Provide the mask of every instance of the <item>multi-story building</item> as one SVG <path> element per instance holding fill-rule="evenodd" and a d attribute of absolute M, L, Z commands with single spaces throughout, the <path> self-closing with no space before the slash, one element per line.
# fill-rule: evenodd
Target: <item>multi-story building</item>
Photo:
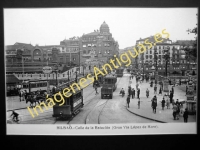
<path fill-rule="evenodd" d="M 82 37 L 73 37 L 66 40 L 66 39 L 60 42 L 60 45 L 50 45 L 40 46 L 38 45 L 34 46 L 30 44 L 20 43 L 16 43 L 13 45 L 9 45 L 5 47 L 6 55 L 6 73 L 42 73 L 42 68 L 48 64 L 50 66 L 54 66 L 59 63 L 60 67 L 59 68 L 60 72 L 66 71 L 66 69 L 72 66 L 77 66 L 81 65 L 91 68 L 97 64 L 101 65 L 106 62 L 115 55 L 118 55 L 119 51 L 119 46 L 117 41 L 115 41 L 110 32 L 108 25 L 104 22 L 100 27 L 100 31 L 98 30 L 94 31 L 94 32 L 82 35 Z M 91 51 L 93 55 L 94 53 L 94 58 L 89 61 L 91 55 Z M 86 64 L 86 60 L 88 60 Z"/>
<path fill-rule="evenodd" d="M 146 38 L 137 40 L 136 42 L 136 46 L 133 46 L 125 49 L 132 49 L 138 45 L 138 44 L 142 44 L 146 47 L 146 51 L 145 52 L 141 54 L 133 60 L 132 61 L 133 71 L 135 68 L 135 70 L 139 69 L 142 73 L 144 72 L 145 74 L 154 72 L 156 69 L 159 75 L 166 75 L 166 61 L 164 57 L 165 53 L 165 50 L 169 48 L 169 58 L 168 62 L 167 71 L 168 75 L 174 75 L 178 74 L 183 76 L 187 73 L 192 74 L 196 74 L 196 62 L 192 60 L 186 60 L 185 58 L 186 54 L 185 53 L 183 44 L 180 44 L 180 41 L 174 42 L 174 43 L 169 39 L 167 39 L 163 38 L 158 40 L 163 40 L 162 43 L 158 43 L 154 45 L 149 49 L 149 45 L 145 45 L 144 42 L 147 38 L 149 42 L 153 44 L 155 43 L 154 37 L 152 36 L 151 36 Z"/>
<path fill-rule="evenodd" d="M 89 67 L 93 67 L 97 65 L 98 64 L 101 66 L 103 64 L 110 61 L 108 60 L 114 57 L 114 55 L 118 56 L 119 52 L 119 46 L 117 41 L 115 41 L 110 32 L 109 26 L 104 21 L 102 25 L 100 26 L 100 30 L 93 30 L 95 31 L 87 34 L 84 34 L 81 38 L 82 42 L 81 43 L 81 47 L 83 55 L 81 56 L 84 58 L 90 58 L 91 53 L 93 56 L 94 54 L 94 59 L 91 60 L 94 62 L 96 63 L 88 62 Z"/>

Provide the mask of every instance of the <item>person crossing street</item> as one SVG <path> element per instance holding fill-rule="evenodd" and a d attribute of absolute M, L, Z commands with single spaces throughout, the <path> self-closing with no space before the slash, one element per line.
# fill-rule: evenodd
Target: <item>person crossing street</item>
<path fill-rule="evenodd" d="M 130 95 L 128 95 L 127 100 L 127 107 L 129 108 L 130 99 Z"/>

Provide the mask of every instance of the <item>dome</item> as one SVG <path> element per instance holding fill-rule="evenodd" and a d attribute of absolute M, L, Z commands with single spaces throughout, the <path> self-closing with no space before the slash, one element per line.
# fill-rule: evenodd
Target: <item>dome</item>
<path fill-rule="evenodd" d="M 110 29 L 109 31 L 109 27 L 105 22 L 105 20 L 102 25 L 100 27 L 100 33 L 109 33 Z"/>
<path fill-rule="evenodd" d="M 106 21 L 104 21 L 100 28 L 109 28 L 109 26 L 104 22 Z"/>

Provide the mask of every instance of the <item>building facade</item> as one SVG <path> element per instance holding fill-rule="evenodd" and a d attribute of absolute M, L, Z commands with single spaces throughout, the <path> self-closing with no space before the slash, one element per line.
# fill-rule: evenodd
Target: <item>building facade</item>
<path fill-rule="evenodd" d="M 115 41 L 110 32 L 109 26 L 104 22 L 100 27 L 100 29 L 88 34 L 84 34 L 80 37 L 73 37 L 66 40 L 66 39 L 60 42 L 60 45 L 48 45 L 42 46 L 36 45 L 34 46 L 30 44 L 22 43 L 18 43 L 18 42 L 13 45 L 9 45 L 5 46 L 5 50 L 6 70 L 7 73 L 42 73 L 42 68 L 47 65 L 54 67 L 56 64 L 60 64 L 59 69 L 62 72 L 69 68 L 73 66 L 83 66 L 91 68 L 98 64 L 101 65 L 104 63 L 108 62 L 110 58 L 114 58 L 112 57 L 119 54 L 119 46 L 117 41 Z M 91 51 L 94 56 L 94 59 L 90 59 L 91 55 Z"/>
<path fill-rule="evenodd" d="M 188 61 L 186 58 L 186 54 L 184 48 L 185 44 L 181 43 L 180 41 L 174 42 L 173 42 L 169 39 L 162 38 L 162 43 L 158 43 L 150 48 L 149 49 L 149 45 L 145 45 L 144 42 L 146 39 L 150 39 L 148 41 L 153 44 L 155 43 L 154 37 L 152 36 L 151 36 L 146 38 L 137 40 L 136 42 L 136 46 L 134 46 L 126 48 L 126 50 L 132 49 L 138 45 L 138 44 L 142 44 L 146 47 L 146 51 L 143 53 L 139 55 L 133 60 L 132 61 L 132 69 L 135 70 L 139 71 L 142 73 L 146 74 L 151 73 L 157 70 L 158 74 L 161 75 L 166 75 L 166 70 L 168 75 L 168 76 L 179 75 L 185 76 L 185 75 L 189 74 L 193 75 L 197 73 L 197 62 L 194 60 L 189 59 Z M 165 50 L 169 49 L 168 50 L 169 58 L 167 64 L 167 71 L 166 68 Z"/>

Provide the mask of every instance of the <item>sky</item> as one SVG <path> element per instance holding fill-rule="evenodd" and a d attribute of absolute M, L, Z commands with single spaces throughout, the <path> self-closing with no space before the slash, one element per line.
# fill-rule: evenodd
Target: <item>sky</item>
<path fill-rule="evenodd" d="M 157 33 L 162 33 L 163 28 L 170 34 L 169 38 L 173 41 L 180 40 L 194 40 L 195 34 L 188 34 L 186 30 L 196 27 L 197 21 L 197 16 L 198 8 L 25 8 L 20 8 L 10 9 L 6 8 L 8 9 L 4 9 L 4 45 L 12 45 L 17 42 L 22 43 L 30 43 L 34 46 L 37 44 L 41 46 L 48 45 L 60 45 L 60 41 L 64 40 L 65 38 L 68 39 L 74 36 L 81 36 L 84 34 L 90 33 L 100 28 L 101 24 L 105 21 L 107 23 L 114 38 L 119 44 L 119 48 L 122 49 L 130 46 L 134 46 L 137 39 L 144 38 L 155 35 Z"/>

